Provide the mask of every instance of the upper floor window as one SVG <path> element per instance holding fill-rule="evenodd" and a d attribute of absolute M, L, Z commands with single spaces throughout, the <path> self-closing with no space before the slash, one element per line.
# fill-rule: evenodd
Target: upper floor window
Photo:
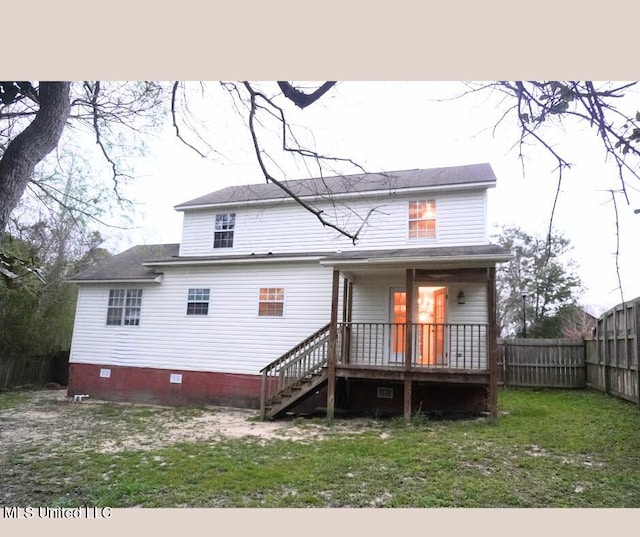
<path fill-rule="evenodd" d="M 109 294 L 108 307 L 106 325 L 127 325 L 138 326 L 140 321 L 142 289 L 123 289 L 110 289 Z"/>
<path fill-rule="evenodd" d="M 283 316 L 284 302 L 284 288 L 260 288 L 259 297 L 259 301 L 258 316 Z"/>
<path fill-rule="evenodd" d="M 436 205 L 435 200 L 421 200 L 419 201 L 410 201 L 408 218 L 409 226 L 409 239 L 435 239 L 436 233 Z"/>
<path fill-rule="evenodd" d="M 214 240 L 214 248 L 229 248 L 233 247 L 233 241 L 235 225 L 235 213 L 226 213 L 222 214 L 217 214 L 215 219 Z"/>
<path fill-rule="evenodd" d="M 206 288 L 188 288 L 187 311 L 187 315 L 208 315 L 210 293 L 210 289 Z"/>

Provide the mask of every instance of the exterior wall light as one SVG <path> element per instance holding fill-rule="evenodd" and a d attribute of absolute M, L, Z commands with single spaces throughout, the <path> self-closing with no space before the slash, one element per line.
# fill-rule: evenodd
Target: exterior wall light
<path fill-rule="evenodd" d="M 460 304 L 465 304 L 465 297 L 464 293 L 462 289 L 460 289 L 457 295 L 457 303 Z"/>

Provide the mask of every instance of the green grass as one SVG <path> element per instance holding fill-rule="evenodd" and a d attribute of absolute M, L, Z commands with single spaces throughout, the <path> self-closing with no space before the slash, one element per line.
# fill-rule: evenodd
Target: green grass
<path fill-rule="evenodd" d="M 116 454 L 61 449 L 47 456 L 47 443 L 24 445 L 0 452 L 0 500 L 3 505 L 194 507 L 640 507 L 640 413 L 635 405 L 589 391 L 551 391 L 505 390 L 500 393 L 501 416 L 494 425 L 483 420 L 437 421 L 417 419 L 407 426 L 394 419 L 361 426 L 357 434 L 349 434 L 327 427 L 324 438 L 300 442 L 285 439 L 261 440 L 249 438 L 211 442 L 185 442 L 160 449 L 123 451 Z M 163 409 L 130 406 L 133 426 Z M 94 407 L 100 419 L 123 419 L 116 405 L 107 404 Z M 0 393 L 0 407 L 21 406 L 21 400 Z M 189 410 L 195 417 L 208 410 Z M 188 419 L 189 412 L 178 419 Z"/>
<path fill-rule="evenodd" d="M 20 390 L 8 390 L 6 391 L 0 391 L 0 411 L 13 408 L 28 400 L 27 392 Z"/>

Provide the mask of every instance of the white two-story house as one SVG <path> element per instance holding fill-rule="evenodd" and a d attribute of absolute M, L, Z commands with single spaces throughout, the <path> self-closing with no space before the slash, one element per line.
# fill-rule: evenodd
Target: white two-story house
<path fill-rule="evenodd" d="M 336 410 L 373 413 L 460 410 L 496 414 L 496 385 L 495 264 L 510 259 L 510 253 L 487 241 L 487 190 L 497 183 L 489 164 L 290 181 L 286 187 L 333 222 L 358 237 L 357 242 L 320 223 L 318 219 L 274 184 L 228 187 L 174 207 L 184 215 L 181 244 L 136 246 L 75 276 L 79 291 L 70 360 L 69 395 L 88 394 L 92 397 L 177 404 L 204 403 L 260 408 L 263 417 L 272 418 L 311 404 L 324 408 L 331 418 Z"/>

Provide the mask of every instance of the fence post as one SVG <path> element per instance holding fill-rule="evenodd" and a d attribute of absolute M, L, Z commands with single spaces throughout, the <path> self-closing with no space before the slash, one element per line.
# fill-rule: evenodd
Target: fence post
<path fill-rule="evenodd" d="M 504 339 L 503 346 L 503 378 L 504 386 L 508 388 L 510 384 L 509 371 L 509 366 L 508 366 L 510 358 L 509 357 L 509 347 L 508 342 Z"/>
<path fill-rule="evenodd" d="M 632 301 L 632 310 L 633 332 L 634 339 L 633 354 L 635 365 L 637 400 L 638 407 L 640 404 L 640 354 L 639 350 L 640 344 L 640 321 L 638 305 L 639 299 L 637 298 Z"/>
<path fill-rule="evenodd" d="M 602 370 L 603 374 L 603 383 L 604 393 L 607 394 L 609 393 L 609 374 L 608 370 L 609 356 L 609 336 L 608 332 L 609 318 L 609 312 L 607 312 L 604 317 L 603 322 L 603 366 Z"/>

